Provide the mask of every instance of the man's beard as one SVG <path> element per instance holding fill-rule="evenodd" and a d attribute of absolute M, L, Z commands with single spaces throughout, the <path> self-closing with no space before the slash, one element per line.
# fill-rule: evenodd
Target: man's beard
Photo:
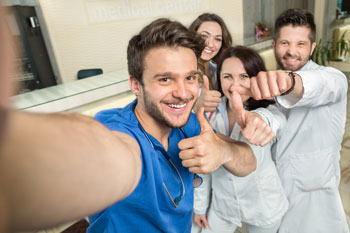
<path fill-rule="evenodd" d="M 152 101 L 147 97 L 149 96 L 147 92 L 143 86 L 143 100 L 147 113 L 160 123 L 170 128 L 180 128 L 186 125 L 189 119 L 190 113 L 188 114 L 187 119 L 183 124 L 179 126 L 173 125 L 173 123 L 168 119 L 167 119 L 156 104 L 156 103 Z M 188 102 L 191 100 L 187 100 L 184 102 Z"/>
<path fill-rule="evenodd" d="M 276 61 L 278 65 L 278 67 L 283 69 L 284 70 L 296 71 L 299 70 L 307 64 L 311 57 L 310 55 L 309 57 L 304 64 L 302 64 L 298 67 L 295 68 L 297 69 L 292 69 L 288 67 L 285 67 L 282 62 L 282 61 L 285 57 L 284 55 L 283 57 L 276 59 Z"/>

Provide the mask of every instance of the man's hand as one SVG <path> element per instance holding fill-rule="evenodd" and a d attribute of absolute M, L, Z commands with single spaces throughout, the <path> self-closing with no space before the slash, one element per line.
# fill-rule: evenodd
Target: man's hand
<path fill-rule="evenodd" d="M 201 128 L 200 135 L 194 137 L 181 140 L 178 144 L 180 150 L 179 157 L 183 160 L 182 163 L 183 167 L 188 167 L 190 172 L 204 174 L 210 173 L 218 169 L 222 165 L 231 173 L 237 176 L 246 176 L 256 169 L 256 159 L 249 145 L 243 142 L 234 140 L 219 133 L 215 134 L 211 127 L 204 116 L 204 109 L 200 107 L 197 118 Z"/>
<path fill-rule="evenodd" d="M 250 79 L 250 85 L 252 96 L 254 99 L 258 100 L 270 98 L 277 96 L 279 96 L 287 91 L 291 88 L 292 84 L 291 78 L 289 76 L 285 71 L 279 70 L 278 71 L 260 72 L 259 72 L 257 76 Z M 295 74 L 295 76 L 299 76 L 297 75 Z"/>
<path fill-rule="evenodd" d="M 208 225 L 206 214 L 194 214 L 194 221 L 197 225 L 198 227 L 203 228 L 201 227 L 209 228 L 209 223 Z"/>
<path fill-rule="evenodd" d="M 225 158 L 226 153 L 224 151 L 225 145 L 224 147 L 225 142 L 216 135 L 210 125 L 207 121 L 204 116 L 204 108 L 200 108 L 199 112 L 197 114 L 197 118 L 200 125 L 201 129 L 200 135 L 190 138 L 184 139 L 179 142 L 178 146 L 181 151 L 179 157 L 183 160 L 182 165 L 189 168 L 190 172 L 195 173 L 207 174 L 216 170 L 223 164 L 230 159 Z"/>
<path fill-rule="evenodd" d="M 218 91 L 209 89 L 209 82 L 208 78 L 205 74 L 203 77 L 203 87 L 200 96 L 199 96 L 193 109 L 193 110 L 196 114 L 200 108 L 203 107 L 205 112 L 214 112 L 219 105 L 221 101 L 221 93 Z"/>
<path fill-rule="evenodd" d="M 275 136 L 270 126 L 261 118 L 259 114 L 252 112 L 248 111 L 244 109 L 242 99 L 239 93 L 234 91 L 231 97 L 230 96 L 234 109 L 236 123 L 241 127 L 241 132 L 243 137 L 247 139 L 249 143 L 261 146 L 267 145 Z"/>

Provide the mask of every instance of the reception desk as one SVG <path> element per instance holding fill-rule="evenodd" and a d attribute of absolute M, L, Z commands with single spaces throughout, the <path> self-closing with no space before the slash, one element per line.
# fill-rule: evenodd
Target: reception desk
<path fill-rule="evenodd" d="M 103 108 L 103 105 L 107 105 L 110 107 L 118 107 L 123 106 L 135 98 L 133 94 L 130 91 L 128 79 L 128 73 L 126 69 L 111 72 L 63 84 L 18 95 L 13 97 L 15 109 L 37 112 L 49 112 L 72 111 L 80 112 L 89 115 L 93 115 L 98 109 Z"/>

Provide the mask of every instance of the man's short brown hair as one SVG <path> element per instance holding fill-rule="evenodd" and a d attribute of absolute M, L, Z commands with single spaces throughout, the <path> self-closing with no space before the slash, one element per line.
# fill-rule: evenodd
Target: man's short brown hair
<path fill-rule="evenodd" d="M 282 27 L 290 25 L 294 27 L 300 26 L 304 26 L 310 29 L 309 38 L 311 42 L 311 43 L 315 42 L 316 32 L 316 26 L 314 22 L 314 19 L 313 14 L 308 11 L 304 9 L 292 8 L 282 12 L 275 22 L 274 37 L 274 39 L 276 42 L 280 35 L 280 30 Z"/>
<path fill-rule="evenodd" d="M 205 46 L 205 42 L 200 36 L 193 32 L 191 32 L 179 22 L 170 20 L 165 18 L 161 18 L 154 21 L 142 29 L 138 35 L 133 36 L 128 45 L 127 52 L 128 67 L 129 75 L 137 80 L 143 85 L 142 76 L 144 69 L 144 60 L 146 56 L 147 52 L 153 48 L 162 47 L 170 47 L 174 48 L 179 47 L 183 47 L 191 49 L 196 55 L 197 59 L 200 57 L 203 50 Z"/>

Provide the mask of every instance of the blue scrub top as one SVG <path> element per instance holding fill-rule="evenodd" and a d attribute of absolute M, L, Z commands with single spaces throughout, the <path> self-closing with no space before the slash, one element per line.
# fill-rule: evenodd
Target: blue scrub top
<path fill-rule="evenodd" d="M 163 185 L 163 180 L 166 185 L 173 199 L 182 195 L 182 185 L 180 179 L 175 170 L 170 163 L 161 152 L 165 148 L 153 137 L 147 133 L 148 136 L 155 146 L 154 150 L 142 130 L 134 112 L 137 101 L 137 99 L 124 108 L 114 109 L 98 112 L 95 118 L 99 121 L 112 130 L 119 131 L 128 134 L 137 140 L 141 148 L 142 174 L 139 183 L 134 191 L 125 199 L 90 217 L 90 225 L 87 231 L 89 233 L 124 232 L 190 232 L 191 228 L 193 204 L 193 174 L 189 172 L 188 168 L 183 167 L 180 159 L 178 155 L 180 151 L 177 145 L 179 141 L 187 137 L 191 137 L 199 135 L 200 131 L 200 126 L 195 115 L 191 113 L 189 120 L 183 128 L 184 133 L 179 129 L 172 129 L 169 138 L 169 148 L 167 153 L 180 173 L 185 186 L 185 194 L 176 209 L 168 196 Z"/>

